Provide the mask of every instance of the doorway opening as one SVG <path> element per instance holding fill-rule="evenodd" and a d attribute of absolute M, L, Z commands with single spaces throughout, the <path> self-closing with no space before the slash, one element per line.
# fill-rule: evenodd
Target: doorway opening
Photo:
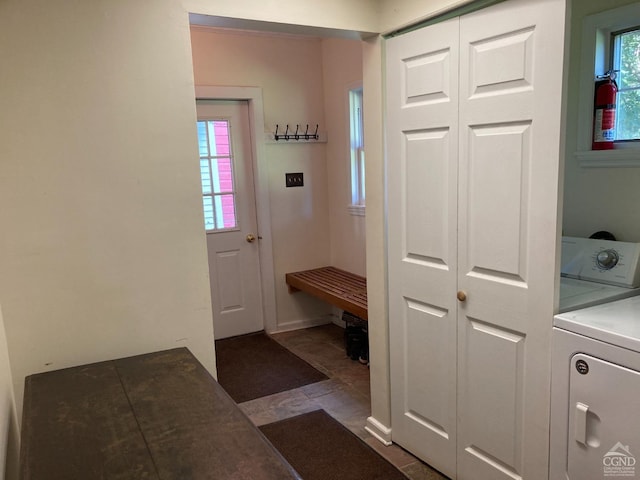
<path fill-rule="evenodd" d="M 257 229 L 253 234 L 257 239 L 265 332 L 272 333 L 309 327 L 333 321 L 341 324 L 341 314 L 329 305 L 311 297 L 290 295 L 284 280 L 286 273 L 321 266 L 331 265 L 365 276 L 365 222 L 363 216 L 354 213 L 352 197 L 352 174 L 350 116 L 350 93 L 355 85 L 362 85 L 362 46 L 360 41 L 346 39 L 352 32 L 323 32 L 324 37 L 210 27 L 209 17 L 192 15 L 192 47 L 197 99 L 247 100 L 251 132 Z M 285 129 L 287 124 L 291 133 L 308 125 L 319 134 L 316 140 L 293 138 L 278 141 L 273 134 L 279 126 Z M 288 188 L 286 177 L 300 172 L 305 179 L 300 188 Z M 254 28 L 260 22 L 251 22 Z"/>
<path fill-rule="evenodd" d="M 347 357 L 343 338 L 342 321 L 341 312 L 326 303 L 305 294 L 290 295 L 285 280 L 285 273 L 330 265 L 365 276 L 365 221 L 363 207 L 354 213 L 352 191 L 350 92 L 362 82 L 362 46 L 357 33 L 311 29 L 306 35 L 269 31 L 270 24 L 261 27 L 252 21 L 251 31 L 234 28 L 212 28 L 208 17 L 191 15 L 192 48 L 197 99 L 236 100 L 246 101 L 249 112 L 257 226 L 256 234 L 258 247 L 264 324 L 264 330 L 287 348 L 295 349 L 287 340 L 321 350 L 324 355 L 340 357 L 352 367 L 358 368 L 357 378 L 331 380 L 353 389 L 360 402 L 357 414 L 364 427 L 370 412 L 369 372 L 366 365 Z M 299 128 L 305 131 L 307 123 L 313 132 L 318 124 L 318 141 L 276 140 L 274 134 L 279 125 L 281 134 L 289 124 L 289 134 Z M 302 173 L 305 181 L 301 187 L 291 188 L 286 185 L 286 174 Z M 304 340 L 305 330 L 310 328 L 309 339 L 312 335 L 329 336 L 331 341 Z"/>

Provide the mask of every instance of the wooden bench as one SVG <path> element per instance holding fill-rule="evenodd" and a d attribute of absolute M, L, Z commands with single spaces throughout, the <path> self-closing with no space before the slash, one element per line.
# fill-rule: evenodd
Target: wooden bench
<path fill-rule="evenodd" d="M 160 352 L 33 375 L 26 378 L 25 389 L 20 466 L 20 480 L 141 480 L 174 480 L 197 479 L 264 480 L 299 479 L 298 475 L 214 379 L 185 347 Z"/>
<path fill-rule="evenodd" d="M 296 272 L 286 274 L 286 283 L 288 284 L 290 294 L 301 290 L 363 319 L 368 321 L 367 301 L 366 278 L 334 267 L 323 267 L 315 269 Z"/>

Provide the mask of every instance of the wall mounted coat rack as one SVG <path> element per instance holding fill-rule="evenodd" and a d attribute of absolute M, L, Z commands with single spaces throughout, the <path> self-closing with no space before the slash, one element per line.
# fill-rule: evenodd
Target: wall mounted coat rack
<path fill-rule="evenodd" d="M 287 124 L 284 128 L 278 124 L 276 124 L 275 132 L 271 131 L 265 132 L 265 141 L 267 144 L 296 145 L 310 143 L 327 143 L 327 132 L 319 131 L 318 125 L 316 124 L 315 129 L 311 130 L 309 125 L 302 127 L 300 125 L 296 125 L 295 129 Z"/>
<path fill-rule="evenodd" d="M 291 131 L 289 125 L 286 125 L 286 129 L 284 133 L 279 133 L 279 126 L 277 123 L 276 130 L 274 136 L 275 141 L 282 141 L 280 140 L 288 141 L 293 140 L 298 141 L 302 140 L 307 141 L 313 140 L 318 141 L 319 139 L 318 128 L 318 124 L 316 124 L 315 131 L 312 133 L 309 132 L 309 125 L 307 124 L 303 134 L 300 130 L 300 125 L 296 125 L 295 132 Z"/>

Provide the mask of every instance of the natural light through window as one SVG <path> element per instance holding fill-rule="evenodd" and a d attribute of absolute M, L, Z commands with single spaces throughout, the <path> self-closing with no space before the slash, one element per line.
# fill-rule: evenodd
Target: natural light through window
<path fill-rule="evenodd" d="M 616 81 L 618 88 L 616 100 L 616 141 L 640 140 L 640 29 L 636 27 L 633 29 L 621 32 L 617 32 L 612 35 L 613 53 L 613 62 L 612 69 L 617 71 Z"/>
<path fill-rule="evenodd" d="M 365 162 L 364 147 L 363 124 L 363 92 L 362 88 L 358 88 L 349 91 L 350 119 L 350 144 L 351 166 L 351 182 L 352 202 L 350 209 L 352 214 L 360 215 L 364 215 L 365 211 Z"/>
<path fill-rule="evenodd" d="M 231 145 L 229 122 L 224 120 L 197 121 L 198 140 L 199 146 L 205 229 L 209 231 L 232 229 L 237 227 L 233 173 L 233 161 Z"/>

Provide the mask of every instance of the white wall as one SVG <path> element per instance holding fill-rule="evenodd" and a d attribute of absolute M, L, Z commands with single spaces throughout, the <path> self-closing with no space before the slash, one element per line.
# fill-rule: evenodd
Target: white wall
<path fill-rule="evenodd" d="M 1 307 L 0 309 L 0 465 L 5 465 L 5 468 L 0 467 L 0 480 L 6 479 L 9 480 L 17 479 L 19 459 L 19 433 L 14 391 L 3 318 Z"/>
<path fill-rule="evenodd" d="M 191 27 L 195 84 L 200 85 L 256 86 L 262 88 L 266 129 L 273 133 L 277 123 L 282 130 L 288 123 L 293 129 L 299 124 L 314 130 L 317 123 L 320 131 L 326 131 L 328 126 L 324 116 L 322 56 L 320 39 L 288 35 L 276 35 L 220 30 L 204 27 Z M 327 148 L 325 143 L 302 144 L 292 141 L 279 143 L 266 143 L 266 160 L 268 171 L 277 314 L 277 331 L 302 326 L 307 320 L 325 322 L 330 309 L 328 305 L 304 294 L 289 295 L 285 279 L 285 273 L 328 265 L 330 261 L 329 210 L 326 152 Z M 304 187 L 285 188 L 286 172 L 304 174 Z M 255 132 L 260 137 L 265 132 Z"/>
<path fill-rule="evenodd" d="M 19 413 L 21 409 L 24 377 L 32 373 L 179 346 L 188 346 L 211 372 L 215 367 L 207 261 L 199 185 L 191 61 L 187 13 L 174 1 L 132 2 L 125 0 L 96 0 L 91 2 L 31 0 L 6 0 L 0 3 L 1 106 L 0 111 L 0 263 L 0 289 L 8 346 Z"/>
<path fill-rule="evenodd" d="M 367 215 L 366 220 L 366 258 L 368 303 L 368 325 L 370 356 L 371 414 L 367 427 L 375 435 L 386 442 L 390 441 L 391 414 L 390 397 L 389 338 L 386 233 L 385 169 L 383 102 L 384 98 L 383 59 L 383 41 L 381 37 L 369 39 L 363 43 L 364 125 L 366 164 Z"/>
<path fill-rule="evenodd" d="M 566 159 L 563 231 L 564 235 L 587 236 L 599 230 L 607 230 L 615 234 L 618 240 L 640 242 L 640 168 L 583 168 L 579 166 L 575 154 L 577 147 L 578 90 L 580 83 L 580 70 L 582 23 L 585 16 L 635 2 L 627 0 L 611 0 L 604 2 L 596 0 L 573 1 L 572 11 L 568 105 L 566 139 Z"/>
<path fill-rule="evenodd" d="M 361 275 L 366 275 L 365 217 L 351 215 L 346 207 L 351 203 L 350 137 L 349 114 L 349 90 L 362 85 L 362 42 L 334 38 L 322 39 L 322 56 L 325 114 L 329 141 L 326 150 L 326 160 L 328 175 L 330 238 L 331 265 Z"/>

